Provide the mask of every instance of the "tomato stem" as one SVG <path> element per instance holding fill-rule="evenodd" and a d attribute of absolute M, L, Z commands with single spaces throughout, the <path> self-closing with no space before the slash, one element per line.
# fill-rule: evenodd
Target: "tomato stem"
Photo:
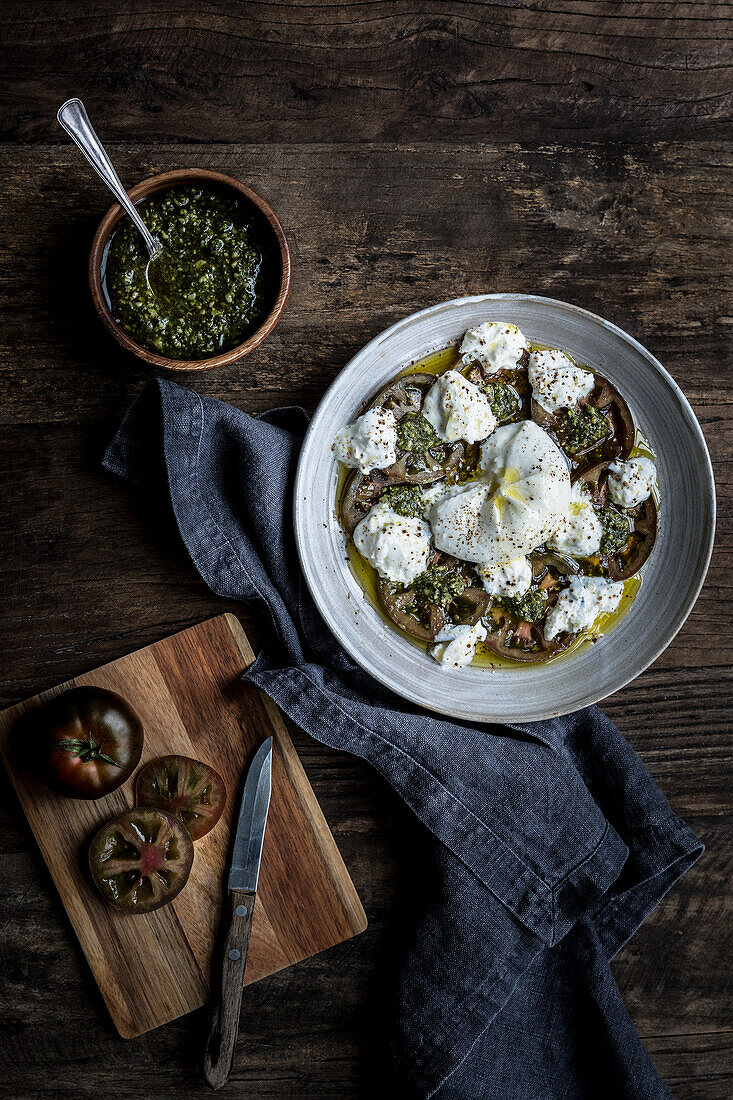
<path fill-rule="evenodd" d="M 85 740 L 79 739 L 67 739 L 56 743 L 56 747 L 77 755 L 83 763 L 95 760 L 100 760 L 117 767 L 123 766 L 102 751 L 104 745 L 102 741 L 96 742 L 91 736 Z"/>

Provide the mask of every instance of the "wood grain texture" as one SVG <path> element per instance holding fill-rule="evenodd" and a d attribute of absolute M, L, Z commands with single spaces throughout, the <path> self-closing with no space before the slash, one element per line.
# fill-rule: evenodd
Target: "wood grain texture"
<path fill-rule="evenodd" d="M 491 135 L 512 139 L 594 139 L 602 126 L 606 138 L 638 141 L 723 135 L 730 108 L 730 7 L 715 1 L 617 3 L 612 0 L 498 0 L 395 0 L 256 3 L 206 0 L 193 5 L 157 0 L 120 5 L 112 0 L 97 0 L 84 16 L 73 0 L 55 0 L 52 14 L 42 0 L 7 5 L 3 133 L 14 140 L 46 140 L 55 136 L 55 108 L 73 91 L 85 100 L 92 116 L 104 110 L 103 140 L 126 140 L 131 130 L 141 139 L 188 142 L 195 126 L 197 138 L 212 141 L 412 140 L 426 138 L 453 142 L 457 131 L 470 140 Z"/>
<path fill-rule="evenodd" d="M 241 364 L 187 384 L 253 413 L 286 402 L 314 408 L 323 390 L 353 353 L 387 324 L 425 304 L 463 293 L 510 290 L 555 295 L 598 312 L 640 339 L 668 368 L 694 404 L 714 460 L 719 502 L 718 541 L 707 583 L 685 629 L 650 670 L 603 705 L 708 849 L 661 904 L 614 962 L 632 1017 L 676 1100 L 723 1100 L 733 1091 L 733 1023 L 725 936 L 731 899 L 731 521 L 733 486 L 729 102 L 731 4 L 709 0 L 625 3 L 590 0 L 387 0 L 317 3 L 146 0 L 87 4 L 0 1 L 3 24 L 3 145 L 0 216 L 0 464 L 4 517 L 0 700 L 6 705 L 220 611 L 236 611 L 256 649 L 268 629 L 260 614 L 211 596 L 194 572 L 168 515 L 99 469 L 99 457 L 125 408 L 149 375 L 116 347 L 96 320 L 85 290 L 87 252 L 108 199 L 55 124 L 55 109 L 68 95 L 81 95 L 128 184 L 150 172 L 182 166 L 214 167 L 241 177 L 273 204 L 293 245 L 293 292 L 276 332 Z M 249 987 L 242 1008 L 240 1053 L 227 1089 L 233 1100 L 371 1100 L 390 1084 L 382 1055 L 388 1018 L 380 977 L 398 956 L 394 936 L 408 838 L 421 845 L 409 814 L 363 763 L 314 742 L 287 725 L 370 917 L 364 935 Z M 51 1090 L 75 1100 L 171 1100 L 208 1095 L 197 1075 L 206 1019 L 195 1013 L 128 1044 L 116 1036 L 8 781 L 0 774 L 0 1097 L 4 1100 L 48 1100 Z"/>
<path fill-rule="evenodd" d="M 213 949 L 219 927 L 231 830 L 237 814 L 242 777 L 251 754 L 269 736 L 274 737 L 272 792 L 248 965 L 239 969 L 248 984 L 357 934 L 366 927 L 363 909 L 277 710 L 271 702 L 240 679 L 254 655 L 235 616 L 222 615 L 125 656 L 0 713 L 0 754 L 112 1017 L 122 1036 L 129 1039 L 196 1009 L 208 1001 Z M 13 746 L 25 717 L 64 688 L 88 684 L 116 691 L 131 704 L 146 729 L 141 763 L 172 752 L 208 762 L 223 776 L 229 797 L 219 825 L 196 844 L 194 863 L 185 889 L 168 905 L 152 913 L 130 916 L 113 910 L 97 894 L 83 866 L 87 842 L 104 822 L 134 803 L 133 777 L 105 798 L 90 802 L 60 798 L 16 764 Z"/>
<path fill-rule="evenodd" d="M 470 293 L 518 291 L 565 299 L 600 314 L 642 341 L 678 379 L 711 435 L 728 429 L 724 416 L 733 400 L 733 376 L 725 368 L 733 331 L 730 313 L 732 204 L 728 185 L 733 157 L 713 143 L 638 146 L 595 143 L 578 147 L 455 142 L 450 145 L 346 145 L 118 146 L 114 155 L 125 181 L 178 166 L 211 167 L 245 179 L 269 201 L 282 221 L 293 251 L 293 289 L 274 334 L 241 363 L 189 380 L 199 391 L 257 412 L 277 402 L 296 401 L 313 407 L 337 370 L 364 344 L 387 325 L 426 305 Z M 113 343 L 95 317 L 85 283 L 88 252 L 96 226 L 109 205 L 106 192 L 70 142 L 36 149 L 6 148 L 0 171 L 5 200 L 0 211 L 0 284 L 4 338 L 0 356 L 4 395 L 2 424 L 55 423 L 111 417 L 151 373 Z M 44 210 L 44 234 L 36 232 L 33 219 Z"/>

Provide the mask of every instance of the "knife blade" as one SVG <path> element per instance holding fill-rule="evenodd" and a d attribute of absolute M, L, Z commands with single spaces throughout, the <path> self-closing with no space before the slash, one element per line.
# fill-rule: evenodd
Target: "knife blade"
<path fill-rule="evenodd" d="M 248 948 L 270 801 L 273 740 L 270 736 L 257 750 L 248 769 L 243 786 L 239 815 L 232 842 L 230 864 L 220 932 L 218 966 L 215 958 L 212 970 L 212 1010 L 203 1068 L 205 1080 L 214 1089 L 221 1088 L 226 1082 L 231 1070 L 237 1036 Z"/>
<path fill-rule="evenodd" d="M 228 880 L 228 889 L 256 892 L 258 881 L 264 837 L 271 796 L 272 737 L 269 737 L 258 749 L 249 768 L 244 785 L 238 822 L 232 847 L 231 864 Z"/>

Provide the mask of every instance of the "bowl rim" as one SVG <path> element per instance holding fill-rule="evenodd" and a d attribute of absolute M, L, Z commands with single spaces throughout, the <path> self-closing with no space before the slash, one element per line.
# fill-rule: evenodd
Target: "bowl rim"
<path fill-rule="evenodd" d="M 293 492 L 293 520 L 297 552 L 309 592 L 325 624 L 352 659 L 377 681 L 394 693 L 428 711 L 456 719 L 481 722 L 502 720 L 426 703 L 416 691 L 410 694 L 373 669 L 357 645 L 353 644 L 343 624 L 339 620 L 332 621 L 317 584 L 317 572 L 312 568 L 308 554 L 309 541 L 302 512 L 302 502 L 307 493 L 305 464 L 311 439 L 320 430 L 319 415 L 331 391 L 354 363 L 406 326 L 435 314 L 471 304 L 488 303 L 534 303 L 573 312 L 610 331 L 633 347 L 665 381 L 679 401 L 705 460 L 704 472 L 709 492 L 710 520 L 706 545 L 702 548 L 698 580 L 677 623 L 639 668 L 616 684 L 611 691 L 592 692 L 580 708 L 593 705 L 626 687 L 654 663 L 672 642 L 690 615 L 706 579 L 714 546 L 717 512 L 714 472 L 706 441 L 695 412 L 678 384 L 662 364 L 642 344 L 620 327 L 585 308 L 551 297 L 513 292 L 503 292 L 463 296 L 431 305 L 400 319 L 376 335 L 356 352 L 334 378 L 319 402 L 304 437 L 298 461 Z M 540 721 L 575 712 L 579 707 L 544 707 L 527 714 L 515 721 Z M 333 512 L 332 522 L 338 522 Z"/>
<path fill-rule="evenodd" d="M 280 285 L 273 305 L 262 323 L 246 341 L 218 355 L 198 360 L 180 360 L 161 355 L 139 344 L 129 336 L 114 318 L 108 306 L 102 283 L 102 262 L 105 250 L 114 229 L 125 213 L 119 203 L 114 203 L 103 216 L 92 241 L 88 264 L 88 274 L 91 296 L 98 316 L 120 345 L 135 356 L 154 366 L 173 371 L 201 372 L 240 360 L 261 343 L 272 331 L 279 320 L 290 293 L 292 269 L 290 249 L 282 224 L 266 200 L 245 183 L 227 174 L 212 169 L 182 168 L 154 174 L 145 178 L 126 192 L 133 203 L 169 187 L 196 180 L 206 181 L 234 189 L 242 195 L 258 209 L 273 229 L 280 253 Z"/>

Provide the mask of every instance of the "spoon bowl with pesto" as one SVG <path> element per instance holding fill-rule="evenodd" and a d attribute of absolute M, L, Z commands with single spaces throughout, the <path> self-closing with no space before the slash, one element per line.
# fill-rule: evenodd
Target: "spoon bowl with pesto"
<path fill-rule="evenodd" d="M 254 348 L 272 331 L 284 308 L 290 285 L 291 268 L 289 249 L 282 226 L 268 204 L 247 185 L 223 173 L 202 169 L 182 169 L 149 177 L 127 193 L 145 227 L 162 249 L 150 264 L 145 241 L 117 204 L 104 217 L 94 238 L 89 260 L 89 278 L 93 302 L 102 321 L 123 347 L 150 364 L 170 370 L 201 371 L 237 361 Z"/>

